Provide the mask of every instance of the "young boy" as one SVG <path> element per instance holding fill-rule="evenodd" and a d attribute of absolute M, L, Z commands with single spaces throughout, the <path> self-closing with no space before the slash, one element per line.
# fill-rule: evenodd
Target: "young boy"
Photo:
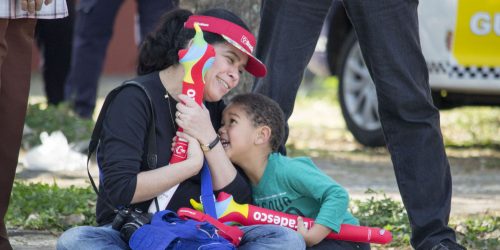
<path fill-rule="evenodd" d="M 315 219 L 315 225 L 308 230 L 304 227 L 300 217 L 298 231 L 303 236 L 306 243 L 312 249 L 370 249 L 369 244 L 330 240 L 323 240 L 332 230 L 338 232 L 341 224 L 348 224 L 359 225 L 358 220 L 348 212 L 349 197 L 345 189 L 317 168 L 308 157 L 290 158 L 275 152 L 281 144 L 284 137 L 284 115 L 278 104 L 269 98 L 259 94 L 241 94 L 233 98 L 223 112 L 222 123 L 219 132 L 221 143 L 228 157 L 234 164 L 239 165 L 248 177 L 252 185 L 253 201 L 258 206 L 282 212 L 298 215 Z"/>

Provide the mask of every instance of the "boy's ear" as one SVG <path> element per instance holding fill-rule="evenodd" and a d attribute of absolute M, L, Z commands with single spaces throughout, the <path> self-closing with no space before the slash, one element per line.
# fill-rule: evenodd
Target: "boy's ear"
<path fill-rule="evenodd" d="M 257 135 L 254 141 L 256 145 L 257 144 L 264 144 L 269 142 L 271 134 L 271 131 L 270 127 L 266 126 L 260 126 L 257 131 Z"/>

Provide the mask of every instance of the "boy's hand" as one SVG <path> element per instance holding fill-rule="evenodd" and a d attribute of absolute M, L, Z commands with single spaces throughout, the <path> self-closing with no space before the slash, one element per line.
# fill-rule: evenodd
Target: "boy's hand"
<path fill-rule="evenodd" d="M 303 220 L 303 218 L 299 216 L 297 219 L 297 230 L 304 238 L 305 242 L 308 247 L 311 247 L 317 244 L 327 237 L 326 236 L 331 232 L 331 229 L 319 224 L 315 224 L 308 230 L 305 226 Z"/>
<path fill-rule="evenodd" d="M 308 230 L 305 226 L 303 220 L 303 218 L 299 216 L 297 219 L 297 232 L 301 234 L 304 238 L 305 240 L 307 235 Z"/>

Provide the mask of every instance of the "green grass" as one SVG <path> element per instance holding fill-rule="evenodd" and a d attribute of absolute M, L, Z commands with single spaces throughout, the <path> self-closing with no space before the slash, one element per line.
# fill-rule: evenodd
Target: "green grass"
<path fill-rule="evenodd" d="M 289 121 L 290 127 L 290 134 L 287 147 L 296 152 L 306 152 L 320 156 L 329 151 L 336 151 L 339 144 L 356 144 L 347 150 L 363 148 L 355 140 L 347 129 L 340 108 L 337 95 L 338 83 L 337 78 L 331 77 L 324 79 L 317 79 L 311 84 L 303 84 L 299 90 L 296 100 L 294 111 Z M 500 150 L 500 107 L 486 106 L 464 106 L 448 110 L 440 110 L 442 135 L 444 143 L 447 148 L 468 149 L 474 148 Z"/>
<path fill-rule="evenodd" d="M 448 147 L 455 147 L 468 148 L 472 147 L 489 148 L 493 148 L 500 149 L 500 107 L 462 107 L 449 110 L 441 111 L 441 127 L 445 144 Z"/>
<path fill-rule="evenodd" d="M 324 78 L 316 77 L 313 82 L 307 83 L 303 82 L 298 91 L 296 101 L 296 106 L 312 101 L 322 100 L 323 101 L 333 105 L 338 106 L 338 99 L 337 95 L 338 85 L 338 79 L 335 77 L 328 77 Z"/>
<path fill-rule="evenodd" d="M 32 133 L 27 135 L 23 138 L 23 148 L 28 149 L 41 143 L 39 136 L 41 132 L 45 131 L 49 133 L 49 134 L 60 129 L 66 137 L 69 143 L 90 139 L 91 134 L 94 124 L 93 120 L 81 119 L 72 112 L 70 107 L 65 103 L 59 104 L 58 106 L 48 105 L 41 103 L 28 105 L 28 107 L 25 124 L 32 130 Z"/>
<path fill-rule="evenodd" d="M 457 237 L 459 241 L 470 249 L 500 249 L 500 217 L 495 215 L 488 214 L 474 215 L 452 222 L 457 233 Z"/>
<path fill-rule="evenodd" d="M 354 200 L 352 209 L 353 215 L 357 217 L 360 221 L 360 224 L 366 226 L 379 227 L 390 231 L 393 235 L 393 242 L 388 246 L 408 246 L 410 237 L 410 226 L 409 226 L 407 213 L 401 203 L 388 198 L 385 194 L 378 195 L 378 198 L 375 197 L 378 193 L 373 190 L 369 189 L 366 193 L 375 195 L 364 201 Z"/>
<path fill-rule="evenodd" d="M 366 193 L 374 195 L 370 198 L 362 201 L 358 200 L 353 200 L 352 213 L 359 219 L 361 224 L 370 226 L 383 228 L 390 231 L 393 235 L 393 241 L 385 247 L 398 249 L 409 246 L 411 233 L 407 214 L 402 204 L 387 197 L 385 194 L 369 189 Z M 459 217 L 451 221 L 449 226 L 457 232 L 457 239 L 459 243 L 470 249 L 500 249 L 500 217 L 496 214 L 485 213 Z"/>
<path fill-rule="evenodd" d="M 12 228 L 47 230 L 57 233 L 77 225 L 95 225 L 95 208 L 96 196 L 91 187 L 81 188 L 72 186 L 68 188 L 61 188 L 54 184 L 50 185 L 46 184 L 15 182 L 13 189 L 9 210 L 6 217 L 7 227 Z M 385 194 L 376 192 L 368 189 L 367 193 L 372 194 L 371 198 L 364 200 L 353 200 L 351 209 L 354 215 L 359 219 L 361 224 L 370 226 L 383 228 L 391 231 L 393 235 L 393 242 L 384 247 L 393 247 L 397 248 L 409 246 L 410 230 L 407 215 L 401 203 L 388 198 Z M 449 225 L 457 231 L 459 241 L 471 249 L 498 249 L 500 245 L 499 239 L 500 231 L 500 216 L 489 214 L 479 214 L 456 219 Z M 75 223 L 70 221 L 71 217 L 82 218 Z"/>
<path fill-rule="evenodd" d="M 95 223 L 95 202 L 96 195 L 90 186 L 86 188 L 81 188 L 72 186 L 68 188 L 60 188 L 57 184 L 25 183 L 16 181 L 14 184 L 8 212 L 6 216 L 7 227 L 41 230 L 62 231 L 76 225 L 91 225 Z"/>

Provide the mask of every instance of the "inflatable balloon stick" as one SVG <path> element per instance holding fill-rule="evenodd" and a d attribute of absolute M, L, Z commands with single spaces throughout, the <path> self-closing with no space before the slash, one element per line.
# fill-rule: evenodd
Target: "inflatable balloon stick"
<path fill-rule="evenodd" d="M 234 222 L 243 225 L 268 224 L 274 224 L 288 227 L 297 231 L 297 215 L 288 214 L 247 204 L 239 204 L 235 202 L 232 196 L 222 191 L 217 198 L 216 207 L 216 211 L 219 222 Z M 386 244 L 392 241 L 392 236 L 391 232 L 380 228 L 342 224 L 339 233 L 330 233 L 326 238 L 332 239 L 356 242 L 364 242 L 371 243 Z M 308 218 L 303 218 L 305 226 L 308 230 L 313 226 L 315 220 Z M 196 210 L 203 211 L 202 205 L 191 198 L 190 203 Z"/>
<path fill-rule="evenodd" d="M 183 80 L 182 93 L 194 99 L 196 103 L 202 106 L 204 86 L 205 85 L 204 78 L 207 71 L 212 65 L 215 59 L 215 51 L 213 47 L 204 40 L 203 33 L 198 23 L 194 23 L 195 32 L 196 32 L 191 45 L 188 49 L 183 49 L 178 52 L 180 64 L 183 66 L 185 73 Z M 185 160 L 187 156 L 188 142 L 177 137 L 173 148 L 174 148 L 170 162 L 171 163 L 176 163 Z M 179 185 L 177 185 L 157 197 L 158 204 L 153 201 L 149 207 L 148 211 L 153 213 L 166 207 L 170 197 L 171 197 Z M 182 132 L 182 128 L 177 129 Z"/>
<path fill-rule="evenodd" d="M 215 219 L 210 216 L 199 211 L 188 208 L 181 208 L 176 212 L 180 218 L 187 219 L 192 219 L 198 221 L 205 222 L 205 221 L 210 223 L 218 229 L 218 234 L 230 241 L 236 246 L 238 246 L 244 234 L 242 230 L 237 227 L 227 225 Z"/>
<path fill-rule="evenodd" d="M 192 98 L 200 105 L 202 105 L 204 85 L 205 85 L 204 78 L 206 71 L 213 65 L 215 54 L 214 48 L 204 40 L 203 33 L 197 22 L 193 24 L 196 32 L 195 36 L 192 41 L 192 45 L 187 49 L 180 50 L 178 54 L 180 59 L 179 61 L 184 68 L 185 72 L 183 83 L 182 93 Z M 186 159 L 188 146 L 187 141 L 177 138 L 175 143 L 172 157 L 169 163 L 174 163 L 182 161 Z M 182 128 L 178 130 L 182 132 Z"/>

